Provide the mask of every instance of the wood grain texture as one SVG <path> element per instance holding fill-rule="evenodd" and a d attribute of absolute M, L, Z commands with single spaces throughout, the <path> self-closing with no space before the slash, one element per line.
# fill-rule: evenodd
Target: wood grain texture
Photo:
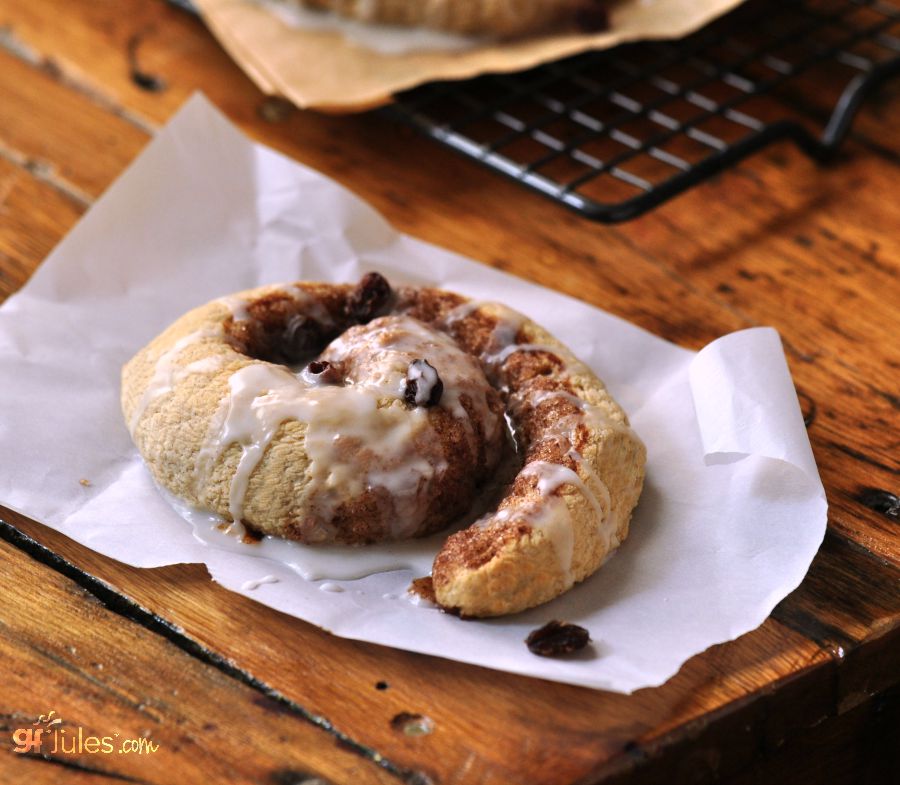
<path fill-rule="evenodd" d="M 148 139 L 147 134 L 122 118 L 111 116 L 109 112 L 66 87 L 53 71 L 38 69 L 7 51 L 0 50 L 0 79 L 3 101 L 0 105 L 0 122 L 3 128 L 3 146 L 33 171 L 85 205 L 108 186 L 111 172 L 120 171 L 135 157 Z"/>
<path fill-rule="evenodd" d="M 30 727 L 39 715 L 54 710 L 68 734 L 29 755 L 14 754 L 7 744 L 0 754 L 0 774 L 4 782 L 64 780 L 73 765 L 107 774 L 107 778 L 146 783 L 170 783 L 175 772 L 185 782 L 214 781 L 218 782 L 277 781 L 280 772 L 305 772 L 333 782 L 388 783 L 399 778 L 353 751 L 341 748 L 336 737 L 276 702 L 172 646 L 163 638 L 103 606 L 98 598 L 55 570 L 31 561 L 17 548 L 0 541 L 0 570 L 7 582 L 29 589 L 6 593 L 0 612 L 0 659 L 6 663 L 0 716 L 5 727 Z M 111 752 L 66 754 L 81 726 L 83 737 L 110 737 Z M 121 740 L 144 738 L 159 746 L 155 752 L 121 754 Z"/>
<path fill-rule="evenodd" d="M 35 260 L 46 256 L 82 214 L 83 207 L 71 197 L 39 179 L 23 165 L 9 158 L 0 156 L 0 297 L 5 298 L 20 288 L 35 269 Z"/>
<path fill-rule="evenodd" d="M 728 331 L 766 323 L 779 328 L 809 422 L 810 435 L 830 501 L 829 536 L 808 577 L 758 630 L 694 658 L 666 686 L 625 697 L 526 679 L 334 637 L 217 587 L 197 565 L 140 571 L 115 563 L 34 522 L 3 512 L 4 518 L 180 629 L 178 640 L 161 637 L 122 613 L 85 614 L 95 603 L 49 570 L 64 619 L 39 611 L 10 641 L 47 639 L 62 649 L 43 694 L 100 726 L 100 686 L 86 688 L 64 646 L 110 654 L 93 660 L 125 669 L 115 641 L 131 640 L 159 671 L 192 684 L 157 717 L 169 739 L 223 701 L 221 733 L 243 727 L 237 715 L 244 710 L 263 730 L 279 719 L 255 702 L 254 680 L 271 686 L 295 706 L 331 721 L 352 739 L 392 761 L 402 779 L 414 771 L 438 783 L 649 782 L 662 779 L 776 781 L 772 773 L 827 771 L 830 750 L 864 749 L 863 740 L 896 714 L 900 637 L 898 521 L 865 494 L 869 488 L 898 493 L 897 285 L 898 160 L 884 124 L 897 121 L 900 92 L 886 90 L 838 161 L 827 169 L 813 165 L 788 144 L 777 145 L 638 221 L 616 227 L 592 226 L 376 115 L 333 118 L 295 111 L 263 97 L 230 62 L 199 22 L 159 1 L 119 0 L 25 3 L 0 0 L 0 287 L 0 299 L 18 289 L 48 252 L 188 95 L 200 88 L 247 133 L 351 187 L 401 230 L 596 304 L 682 345 L 697 348 Z M 191 780 L 213 747 L 203 743 L 165 761 L 148 781 Z M 357 772 L 352 752 L 316 769 L 342 783 L 379 781 L 385 772 L 367 762 Z M 260 734 L 246 763 L 237 766 L 232 781 L 278 782 L 264 757 Z M 48 568 L 3 545 L 23 585 L 42 586 Z M 402 712 L 428 714 L 436 728 L 429 736 L 405 737 L 390 720 Z M 92 782 L 96 774 L 34 763 L 32 781 Z M 9 660 L 22 668 L 37 661 L 23 642 Z M 130 76 L 135 64 L 162 89 L 144 90 Z M 238 748 L 223 736 L 218 767 L 229 765 Z M 328 745 L 289 760 L 315 762 L 336 748 Z M 115 715 L 124 726 L 140 713 L 116 706 Z M 892 762 L 875 756 L 870 782 Z M 298 735 L 296 712 L 284 720 Z"/>
<path fill-rule="evenodd" d="M 441 781 L 525 783 L 539 770 L 547 782 L 573 782 L 589 776 L 605 777 L 632 766 L 635 749 L 651 761 L 704 734 L 711 749 L 723 739 L 709 714 L 738 712 L 730 727 L 743 727 L 744 745 L 728 745 L 729 754 L 716 762 L 719 773 L 735 771 L 752 759 L 758 735 L 787 739 L 806 729 L 811 720 L 838 716 L 868 668 L 855 649 L 870 636 L 891 636 L 891 661 L 873 672 L 884 675 L 864 688 L 874 695 L 896 683 L 900 665 L 900 598 L 895 590 L 899 573 L 832 536 L 814 564 L 808 580 L 758 630 L 692 659 L 666 686 L 625 697 L 522 678 L 363 643 L 342 641 L 309 625 L 233 594 L 211 583 L 202 567 L 182 565 L 143 571 L 110 561 L 50 530 L 8 513 L 16 527 L 34 535 L 56 551 L 175 623 L 211 650 L 226 651 L 254 676 L 273 684 L 313 712 L 331 716 L 337 711 L 347 733 L 403 766 L 424 769 Z M 426 714 L 436 724 L 433 736 L 409 739 L 397 733 L 390 720 L 401 712 Z M 751 700 L 766 685 L 764 712 Z M 838 664 L 846 676 L 839 686 L 831 666 Z M 244 640 L 248 618 L 253 618 L 253 640 Z M 781 682 L 792 682 L 793 688 L 774 687 Z M 285 657 L 295 665 L 285 672 Z"/>

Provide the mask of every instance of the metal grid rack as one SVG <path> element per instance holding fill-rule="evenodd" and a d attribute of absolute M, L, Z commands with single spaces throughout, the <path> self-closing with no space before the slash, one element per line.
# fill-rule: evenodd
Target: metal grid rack
<path fill-rule="evenodd" d="M 823 161 L 838 148 L 865 96 L 888 77 L 900 72 L 900 3 L 896 0 L 753 0 L 686 39 L 670 42 L 643 42 L 582 55 L 517 74 L 484 76 L 469 81 L 433 83 L 404 93 L 386 111 L 455 150 L 559 202 L 594 221 L 617 222 L 634 218 L 778 139 L 789 138 L 809 155 Z"/>
<path fill-rule="evenodd" d="M 515 74 L 483 76 L 467 81 L 431 83 L 398 95 L 396 102 L 383 111 L 453 149 L 594 220 L 610 224 L 635 218 L 771 143 L 787 137 L 816 160 L 825 160 L 836 152 L 865 97 L 889 77 L 900 73 L 900 0 L 748 0 L 736 10 L 682 40 L 641 42 L 578 56 Z M 190 0 L 168 0 L 173 4 L 197 13 Z"/>

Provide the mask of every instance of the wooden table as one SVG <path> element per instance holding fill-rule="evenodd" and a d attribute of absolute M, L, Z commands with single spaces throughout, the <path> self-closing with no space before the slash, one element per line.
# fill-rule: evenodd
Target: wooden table
<path fill-rule="evenodd" d="M 806 579 L 757 630 L 691 659 L 670 683 L 629 697 L 548 683 L 341 639 L 219 588 L 196 564 L 144 570 L 123 566 L 10 511 L 0 511 L 3 601 L 0 607 L 0 724 L 4 731 L 0 775 L 4 783 L 314 783 L 829 782 L 900 781 L 900 558 L 898 482 L 900 186 L 900 84 L 888 85 L 867 106 L 838 162 L 819 168 L 786 143 L 769 149 L 644 218 L 614 228 L 592 225 L 392 124 L 379 114 L 332 118 L 294 111 L 261 95 L 224 54 L 200 22 L 158 0 L 0 0 L 0 299 L 21 288 L 42 259 L 191 93 L 200 88 L 247 133 L 351 187 L 401 230 L 589 301 L 686 347 L 697 348 L 729 331 L 760 324 L 776 326 L 784 339 L 830 504 L 828 535 Z M 12 755 L 9 735 L 53 709 L 74 733 L 150 738 L 160 749 L 144 755 Z M 409 735 L 406 715 L 425 715 L 434 723 L 431 734 Z M 159 80 L 131 78 L 134 64 Z"/>

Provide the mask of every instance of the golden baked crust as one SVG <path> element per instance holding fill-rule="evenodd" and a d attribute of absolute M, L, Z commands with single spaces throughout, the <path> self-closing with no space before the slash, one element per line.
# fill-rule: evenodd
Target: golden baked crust
<path fill-rule="evenodd" d="M 244 522 L 251 530 L 311 543 L 331 541 L 361 543 L 427 534 L 440 529 L 469 509 L 477 489 L 495 469 L 505 437 L 504 408 L 515 430 L 521 469 L 495 511 L 449 538 L 433 563 L 433 585 L 438 604 L 467 616 L 492 616 L 516 612 L 554 598 L 595 571 L 625 537 L 643 483 L 645 451 L 620 408 L 593 373 L 543 328 L 502 305 L 476 302 L 436 288 L 391 287 L 375 273 L 356 286 L 305 282 L 255 289 L 189 311 L 140 352 L 123 368 L 122 407 L 134 439 L 158 483 L 189 503 Z M 360 411 L 363 425 L 351 420 Z"/>
<path fill-rule="evenodd" d="M 541 31 L 564 24 L 580 23 L 584 27 L 594 29 L 602 27 L 605 16 L 602 0 L 302 0 L 307 6 L 335 11 L 341 15 L 363 21 L 406 26 L 417 26 L 463 34 L 514 37 Z"/>

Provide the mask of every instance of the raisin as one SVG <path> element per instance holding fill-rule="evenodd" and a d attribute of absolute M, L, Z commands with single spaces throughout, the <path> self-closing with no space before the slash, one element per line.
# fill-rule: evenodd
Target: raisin
<path fill-rule="evenodd" d="M 554 620 L 531 632 L 525 640 L 526 644 L 531 652 L 540 656 L 550 657 L 568 654 L 586 647 L 591 640 L 588 630 L 577 625 Z"/>
<path fill-rule="evenodd" d="M 317 381 L 326 384 L 335 384 L 341 382 L 341 373 L 339 368 L 326 360 L 316 360 L 309 363 L 306 369 L 307 373 Z"/>
<path fill-rule="evenodd" d="M 404 399 L 410 406 L 418 406 L 431 407 L 437 405 L 442 397 L 443 389 L 443 383 L 436 369 L 424 359 L 416 359 L 410 363 L 407 373 L 404 391 Z"/>
<path fill-rule="evenodd" d="M 318 350 L 324 341 L 321 326 L 314 320 L 301 314 L 295 314 L 288 319 L 278 345 L 279 354 L 288 362 L 296 362 Z"/>
<path fill-rule="evenodd" d="M 391 297 L 392 291 L 389 283 L 383 276 L 375 272 L 370 272 L 363 277 L 350 295 L 345 308 L 347 316 L 358 323 L 367 323 L 376 317 L 387 305 Z"/>

